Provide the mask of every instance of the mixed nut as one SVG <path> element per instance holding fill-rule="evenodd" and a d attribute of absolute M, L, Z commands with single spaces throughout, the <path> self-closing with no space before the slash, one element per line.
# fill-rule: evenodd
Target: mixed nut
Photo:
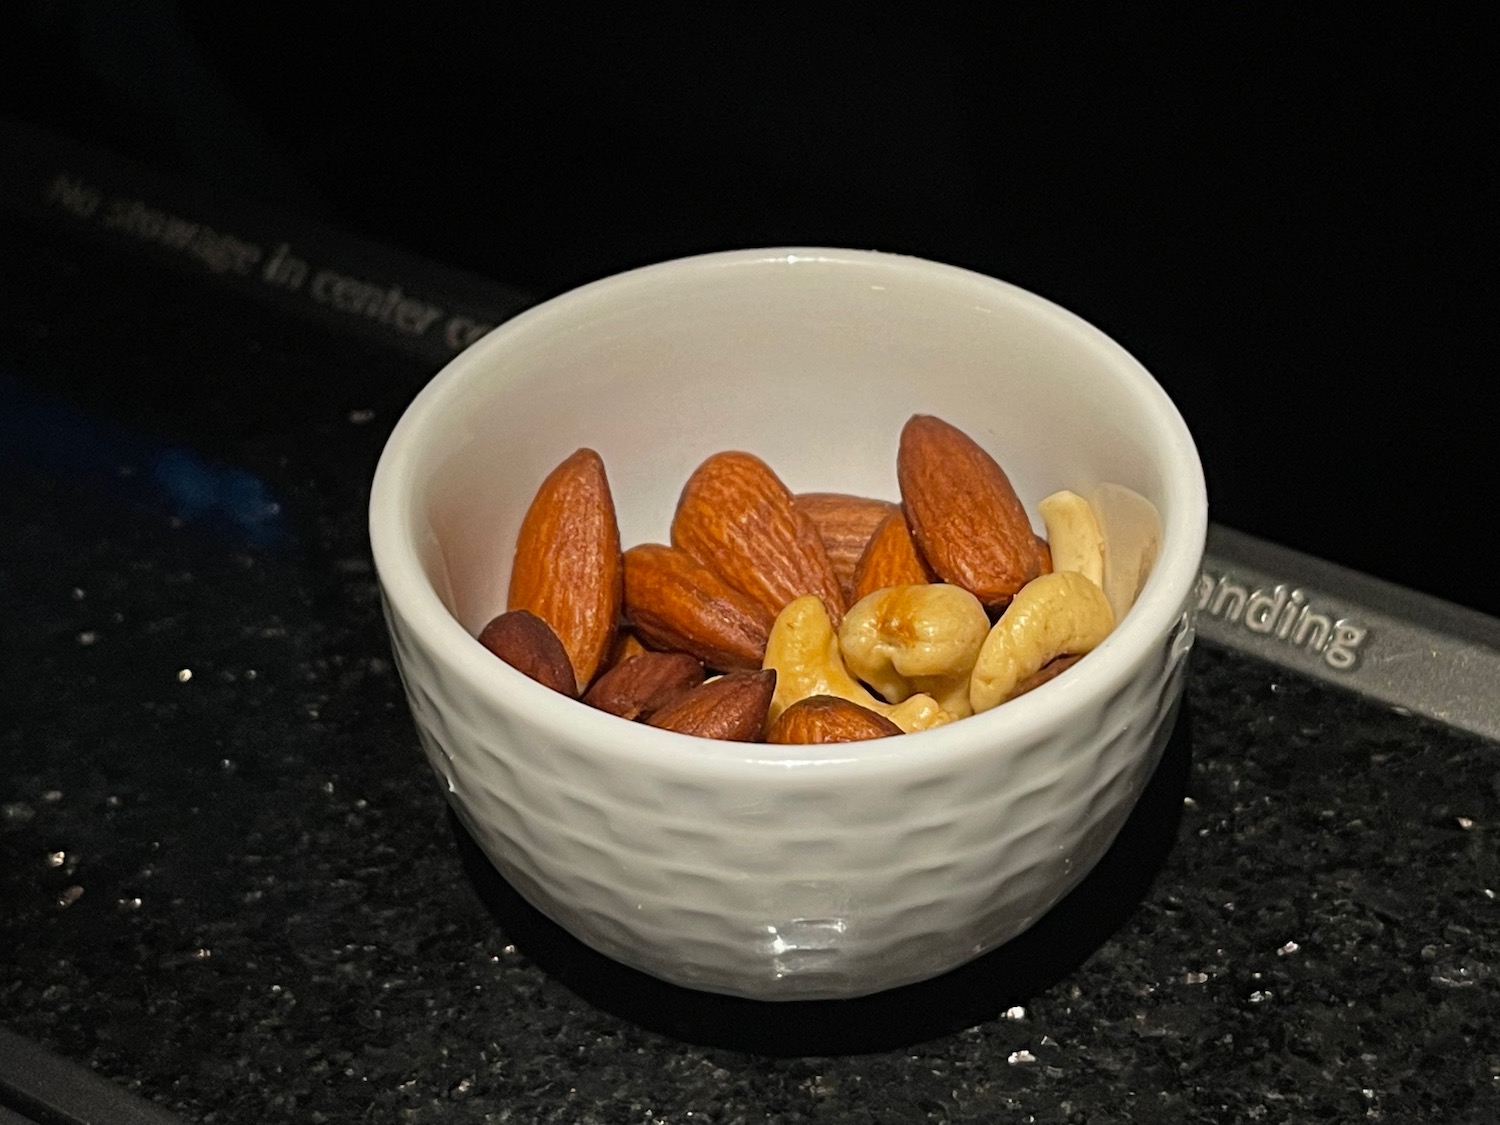
<path fill-rule="evenodd" d="M 689 476 L 671 521 L 669 541 L 622 548 L 610 487 L 599 454 L 582 448 L 553 469 L 534 496 L 518 535 L 506 610 L 486 625 L 478 639 L 491 652 L 544 685 L 621 718 L 700 737 L 785 744 L 847 742 L 927 729 L 995 707 L 1051 679 L 1102 642 L 1137 594 L 1155 558 L 1159 533 L 1149 501 L 1118 486 L 1107 486 L 1110 510 L 1146 515 L 1113 551 L 1099 504 L 1070 491 L 1056 492 L 1037 505 L 1048 534 L 1038 536 L 1000 464 L 962 431 L 934 416 L 914 415 L 902 429 L 896 463 L 901 503 L 834 493 L 793 494 L 764 461 L 744 451 L 713 454 Z"/>

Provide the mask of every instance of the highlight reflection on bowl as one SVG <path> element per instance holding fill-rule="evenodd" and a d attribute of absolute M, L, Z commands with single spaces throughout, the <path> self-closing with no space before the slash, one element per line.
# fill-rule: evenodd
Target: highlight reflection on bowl
<path fill-rule="evenodd" d="M 739 251 L 668 262 L 597 282 L 522 313 L 460 355 L 418 396 L 392 435 L 374 479 L 369 526 L 393 644 L 420 739 L 442 792 L 493 863 L 522 895 L 584 942 L 621 962 L 681 985 L 767 1000 L 854 996 L 932 977 L 995 947 L 1030 926 L 1087 873 L 1111 843 L 1155 767 L 1177 711 L 1208 515 L 1200 463 L 1182 419 L 1150 374 L 1104 334 L 1037 296 L 989 277 L 917 259 L 857 250 Z M 1136 604 L 1095 651 L 1064 675 L 992 711 L 920 733 L 837 746 L 776 746 L 691 739 L 598 712 L 543 688 L 495 659 L 473 637 L 503 605 L 516 530 L 540 479 L 578 446 L 597 448 L 608 467 L 624 544 L 661 540 L 685 478 L 711 452 L 742 448 L 763 457 L 792 489 L 895 497 L 895 441 L 906 418 L 919 412 L 948 419 L 997 456 L 1039 528 L 1035 503 L 1053 491 L 1116 483 L 1146 496 L 1162 515 L 1161 553 Z"/>

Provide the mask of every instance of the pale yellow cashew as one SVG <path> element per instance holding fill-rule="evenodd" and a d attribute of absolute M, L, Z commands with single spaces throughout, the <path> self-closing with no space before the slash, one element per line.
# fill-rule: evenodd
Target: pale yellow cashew
<path fill-rule="evenodd" d="M 1105 540 L 1092 505 L 1077 493 L 1064 489 L 1048 496 L 1039 503 L 1038 510 L 1045 524 L 1053 571 L 1077 571 L 1102 588 L 1104 584 L 1105 554 Z"/>
<path fill-rule="evenodd" d="M 818 596 L 808 595 L 789 602 L 778 615 L 769 636 L 762 667 L 775 669 L 778 678 L 767 721 L 774 722 L 785 709 L 793 703 L 813 695 L 836 695 L 885 716 L 907 733 L 940 725 L 953 719 L 928 695 L 915 695 L 896 705 L 886 704 L 867 691 L 848 671 L 840 652 L 838 638 L 824 604 Z"/>
<path fill-rule="evenodd" d="M 942 709 L 956 718 L 970 715 L 969 691 L 972 668 L 991 625 L 978 597 L 956 585 L 936 583 L 887 587 L 863 597 L 846 613 L 838 631 L 839 647 L 848 670 L 893 704 L 920 693 L 933 697 Z"/>
<path fill-rule="evenodd" d="M 1105 544 L 1104 578 L 1101 585 L 1109 599 L 1117 621 L 1130 609 L 1146 582 L 1158 556 L 1162 535 L 1161 517 L 1155 505 L 1143 495 L 1121 485 L 1105 482 L 1090 492 L 1089 501 L 1098 522 Z"/>
<path fill-rule="evenodd" d="M 1018 685 L 1053 659 L 1064 654 L 1083 655 L 1098 646 L 1113 628 L 1114 617 L 1108 600 L 1099 586 L 1075 571 L 1055 571 L 1032 580 L 1020 590 L 984 640 L 970 680 L 970 703 L 976 714 L 1009 700 Z"/>

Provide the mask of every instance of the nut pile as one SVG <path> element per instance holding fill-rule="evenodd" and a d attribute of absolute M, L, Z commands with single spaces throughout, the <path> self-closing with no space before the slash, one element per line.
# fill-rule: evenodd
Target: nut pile
<path fill-rule="evenodd" d="M 936 417 L 915 414 L 902 429 L 896 462 L 901 503 L 834 493 L 793 494 L 763 460 L 742 451 L 712 454 L 687 479 L 671 521 L 669 542 L 622 547 L 606 470 L 597 452 L 581 448 L 549 473 L 527 510 L 518 535 L 506 610 L 483 628 L 478 640 L 500 659 L 554 690 L 625 719 L 701 737 L 779 743 L 847 742 L 927 729 L 1000 705 L 1060 673 L 1101 642 L 1138 592 L 1155 558 L 1156 538 L 1135 534 L 1127 558 L 1113 558 L 1097 505 L 1070 490 L 1052 494 L 1038 505 L 1048 535 L 1037 536 L 1001 465 L 966 434 Z M 1112 486 L 1149 510 L 1143 497 Z"/>

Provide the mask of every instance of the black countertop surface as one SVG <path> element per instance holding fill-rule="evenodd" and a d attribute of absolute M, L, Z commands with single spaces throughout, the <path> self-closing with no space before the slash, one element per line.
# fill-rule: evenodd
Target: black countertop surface
<path fill-rule="evenodd" d="M 593 956 L 515 899 L 448 815 L 421 757 L 387 650 L 364 527 L 368 484 L 383 441 L 407 401 L 440 365 L 443 346 L 283 300 L 251 299 L 250 283 L 35 201 L 0 212 L 0 609 L 0 1025 L 191 1121 L 646 1122 L 786 1121 L 1295 1122 L 1500 1121 L 1500 746 L 1205 643 L 1194 654 L 1187 717 L 1139 810 L 1099 870 L 1031 933 L 946 978 L 861 1001 L 773 1006 L 675 990 Z M 442 285 L 504 315 L 514 296 L 333 241 L 325 261 L 452 308 Z"/>

